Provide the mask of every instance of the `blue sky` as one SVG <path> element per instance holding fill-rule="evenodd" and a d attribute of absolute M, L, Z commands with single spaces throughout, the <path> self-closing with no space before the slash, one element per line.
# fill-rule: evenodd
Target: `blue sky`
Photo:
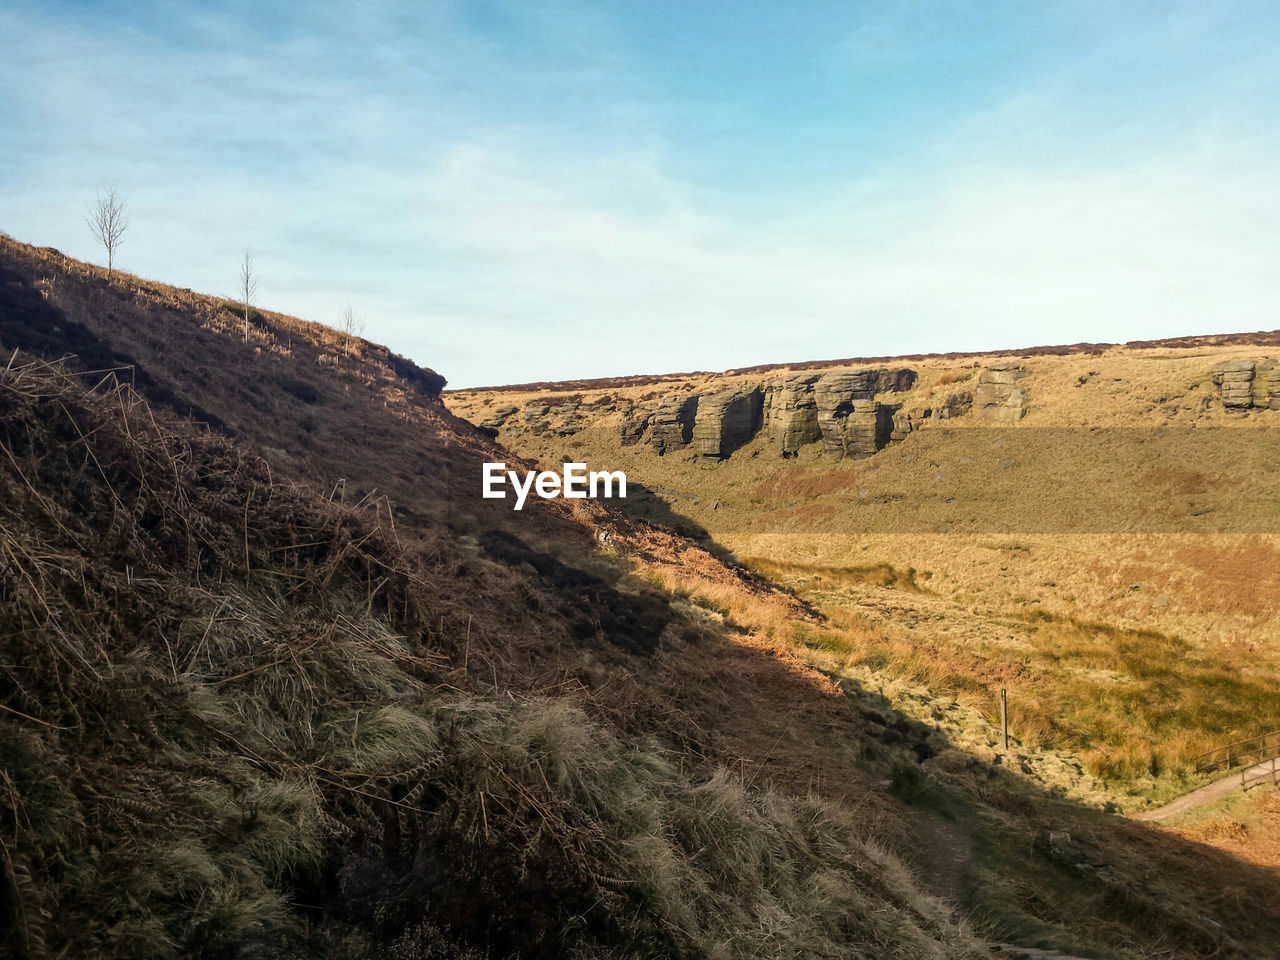
<path fill-rule="evenodd" d="M 442 2 L 337 4 L 0 2 L 0 230 L 101 263 L 84 221 L 85 203 L 101 184 L 114 184 L 128 200 L 133 222 L 117 257 L 121 268 L 178 285 L 231 296 L 244 250 L 254 253 L 263 305 L 332 324 L 349 303 L 367 319 L 367 335 L 445 374 L 453 386 L 736 366 L 782 361 L 1280 328 L 1280 5 L 1271 3 L 1009 2 Z"/>

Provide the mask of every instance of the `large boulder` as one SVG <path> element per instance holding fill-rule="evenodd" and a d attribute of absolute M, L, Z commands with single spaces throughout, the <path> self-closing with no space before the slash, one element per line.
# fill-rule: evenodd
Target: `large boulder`
<path fill-rule="evenodd" d="M 968 391 L 961 392 L 948 394 L 933 412 L 938 419 L 949 419 L 959 417 L 969 413 L 974 403 L 974 395 Z"/>
<path fill-rule="evenodd" d="M 886 371 L 874 370 L 831 373 L 822 375 L 814 385 L 815 398 L 819 411 L 831 414 L 849 411 L 854 400 L 865 399 L 873 399 L 879 388 L 881 374 Z"/>
<path fill-rule="evenodd" d="M 1253 381 L 1257 362 L 1253 360 L 1224 361 L 1211 368 L 1211 378 L 1218 388 L 1224 406 L 1230 408 L 1247 408 L 1254 405 L 1253 390 Z"/>
<path fill-rule="evenodd" d="M 980 419 L 992 422 L 1010 423 L 1021 419 L 1028 413 L 1030 394 L 1022 382 L 1030 372 L 1015 361 L 1001 361 L 984 368 L 979 374 L 977 386 L 974 392 L 972 402 L 977 409 Z"/>
<path fill-rule="evenodd" d="M 695 421 L 699 407 L 699 396 L 673 396 L 664 398 L 652 415 L 650 422 L 650 439 L 659 455 L 686 447 L 692 442 Z"/>
<path fill-rule="evenodd" d="M 849 415 L 844 419 L 842 433 L 843 455 L 852 458 L 859 458 L 873 455 L 890 440 L 894 407 L 871 400 L 854 400 Z"/>
<path fill-rule="evenodd" d="M 915 371 L 905 368 L 830 373 L 821 376 L 814 385 L 817 419 L 825 455 L 836 459 L 871 455 L 888 443 L 894 432 L 894 414 L 900 407 L 875 403 L 874 397 L 879 393 L 903 391 L 914 385 L 916 378 Z"/>
<path fill-rule="evenodd" d="M 1260 407 L 1264 406 L 1274 410 L 1280 410 L 1280 362 L 1269 360 L 1259 362 L 1255 370 L 1254 390 L 1255 406 Z"/>
<path fill-rule="evenodd" d="M 763 407 L 763 390 L 755 386 L 725 391 L 699 398 L 692 436 L 693 448 L 699 456 L 709 459 L 723 459 L 752 439 L 761 427 Z"/>
<path fill-rule="evenodd" d="M 1269 358 L 1227 361 L 1216 364 L 1210 371 L 1211 380 L 1218 388 L 1224 407 L 1231 409 L 1246 409 L 1251 407 L 1262 409 L 1280 409 L 1280 364 Z"/>
<path fill-rule="evenodd" d="M 799 448 L 822 438 L 818 422 L 814 384 L 820 377 L 816 374 L 795 374 L 772 381 L 766 385 L 764 407 L 770 442 L 776 444 L 784 458 L 795 455 Z"/>

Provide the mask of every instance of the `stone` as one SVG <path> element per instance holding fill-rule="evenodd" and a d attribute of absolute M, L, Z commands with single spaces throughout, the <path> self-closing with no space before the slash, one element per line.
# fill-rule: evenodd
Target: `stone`
<path fill-rule="evenodd" d="M 492 410 L 488 418 L 478 425 L 483 429 L 496 431 L 500 428 L 513 416 L 520 411 L 516 405 L 505 405 Z"/>
<path fill-rule="evenodd" d="M 887 413 L 888 417 L 888 425 L 891 431 L 892 415 L 886 406 L 879 404 L 873 400 L 855 400 L 852 405 L 852 409 L 844 422 L 843 433 L 844 455 L 855 458 L 873 455 L 883 445 L 881 425 Z M 883 432 L 886 439 L 889 431 Z"/>
<path fill-rule="evenodd" d="M 723 460 L 756 436 L 763 429 L 783 457 L 795 456 L 802 447 L 820 440 L 832 455 L 864 455 L 886 444 L 894 430 L 893 421 L 898 405 L 881 410 L 874 402 L 876 394 L 908 390 L 916 383 L 916 372 L 908 368 L 854 370 L 822 375 L 815 373 L 791 373 L 763 383 L 750 383 L 709 395 L 669 396 L 658 402 L 646 396 L 643 407 L 622 408 L 621 438 L 624 445 L 636 445 L 646 434 L 659 455 L 692 446 L 700 458 Z M 855 401 L 873 401 L 871 408 L 854 410 Z"/>
<path fill-rule="evenodd" d="M 984 368 L 979 374 L 977 386 L 972 397 L 972 405 L 977 408 L 979 418 L 989 422 L 1009 423 L 1018 421 L 1028 413 L 1030 399 L 1029 392 L 1020 382 L 1030 373 L 1015 361 L 1001 361 Z"/>
<path fill-rule="evenodd" d="M 1217 388 L 1224 408 L 1240 410 L 1252 408 L 1265 409 L 1280 409 L 1280 365 L 1272 358 L 1262 358 L 1219 362 L 1210 369 L 1210 378 Z"/>
<path fill-rule="evenodd" d="M 675 396 L 664 398 L 652 415 L 650 422 L 650 439 L 659 455 L 687 447 L 692 440 L 694 425 L 699 406 L 699 396 Z"/>
<path fill-rule="evenodd" d="M 921 421 L 932 416 L 932 410 L 927 408 L 922 409 L 906 410 L 901 405 L 891 406 L 892 426 L 889 438 L 892 441 L 903 441 L 917 427 Z"/>
<path fill-rule="evenodd" d="M 974 403 L 974 396 L 969 390 L 958 393 L 948 394 L 940 405 L 935 409 L 935 414 L 938 419 L 949 419 L 962 416 L 969 413 Z"/>
<path fill-rule="evenodd" d="M 822 437 L 817 418 L 817 408 L 813 385 L 819 378 L 817 374 L 805 375 L 793 375 L 772 381 L 765 386 L 764 413 L 771 443 L 777 444 L 783 457 L 794 456 L 802 446 L 815 442 Z"/>
<path fill-rule="evenodd" d="M 632 446 L 638 444 L 649 425 L 650 420 L 649 416 L 638 416 L 632 415 L 624 418 L 621 427 L 621 442 L 623 446 Z"/>
<path fill-rule="evenodd" d="M 763 408 L 763 391 L 758 387 L 729 390 L 699 398 L 692 435 L 692 444 L 695 452 L 704 459 L 723 459 L 752 439 L 761 427 Z"/>
<path fill-rule="evenodd" d="M 814 384 L 814 394 L 817 410 L 817 422 L 826 456 L 833 458 L 870 456 L 887 444 L 895 432 L 894 415 L 901 405 L 893 406 L 875 403 L 874 398 L 879 392 L 895 392 L 908 389 L 914 384 L 917 375 L 910 369 L 902 368 L 897 370 L 879 369 L 824 374 Z M 899 422 L 898 432 L 905 437 L 904 424 Z"/>

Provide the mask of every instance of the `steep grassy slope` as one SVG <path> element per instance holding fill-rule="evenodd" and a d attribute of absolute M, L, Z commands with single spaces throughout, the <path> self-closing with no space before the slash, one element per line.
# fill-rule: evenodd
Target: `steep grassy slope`
<path fill-rule="evenodd" d="M 982 936 L 1070 946 L 1108 956 L 1268 956 L 1280 938 L 1275 874 L 1204 847 L 1061 800 L 957 748 L 943 731 L 912 721 L 838 670 L 819 671 L 835 622 L 687 540 L 606 510 L 539 502 L 520 514 L 478 498 L 479 462 L 512 456 L 436 402 L 433 376 L 312 324 L 261 313 L 247 342 L 221 302 L 125 276 L 107 283 L 96 269 L 8 241 L 0 251 L 0 348 L 22 348 L 0 378 L 0 638 L 4 950 L 19 956 L 852 956 L 982 956 Z M 74 379 L 32 364 L 31 355 L 81 354 L 80 367 L 126 366 L 146 401 L 91 374 Z M 214 431 L 172 421 L 175 413 L 212 423 Z"/>
<path fill-rule="evenodd" d="M 45 367 L 17 366 L 0 373 L 0 632 L 5 637 L 0 762 L 6 956 L 246 956 L 278 951 L 304 956 L 708 955 L 724 945 L 732 955 L 843 956 L 858 943 L 889 956 L 972 956 L 978 949 L 943 907 L 929 900 L 874 835 L 889 822 L 856 805 L 744 785 L 735 772 L 713 763 L 689 763 L 661 745 L 625 738 L 588 714 L 581 697 L 500 689 L 472 677 L 467 667 L 522 652 L 470 641 L 474 607 L 499 622 L 536 631 L 514 578 L 434 537 L 402 540 L 376 507 L 345 507 L 274 478 L 265 462 L 225 439 L 165 424 L 126 388 L 85 389 Z"/>

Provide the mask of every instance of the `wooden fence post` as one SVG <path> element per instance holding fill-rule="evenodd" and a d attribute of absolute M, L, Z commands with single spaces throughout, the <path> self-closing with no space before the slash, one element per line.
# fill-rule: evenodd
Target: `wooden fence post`
<path fill-rule="evenodd" d="M 1003 749 L 1007 751 L 1009 744 L 1008 722 L 1007 699 L 1007 688 L 1002 688 L 1000 692 L 1000 700 L 1001 722 L 1003 745 Z"/>

